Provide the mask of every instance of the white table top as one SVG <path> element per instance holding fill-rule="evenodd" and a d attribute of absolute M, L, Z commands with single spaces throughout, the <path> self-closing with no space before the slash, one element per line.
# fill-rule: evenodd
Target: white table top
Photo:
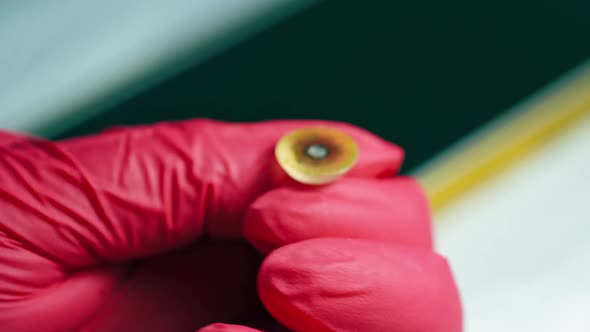
<path fill-rule="evenodd" d="M 562 135 L 533 155 L 465 197 L 437 217 L 436 228 L 439 251 L 448 257 L 455 271 L 464 299 L 467 328 L 465 332 L 493 332 L 552 331 L 585 332 L 590 331 L 590 220 L 590 179 L 587 174 L 590 167 L 590 115 L 585 121 L 578 123 L 575 128 Z"/>

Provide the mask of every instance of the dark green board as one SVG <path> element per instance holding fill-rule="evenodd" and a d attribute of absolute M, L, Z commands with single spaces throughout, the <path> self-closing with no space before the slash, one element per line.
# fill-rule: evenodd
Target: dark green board
<path fill-rule="evenodd" d="M 324 2 L 189 70 L 121 104 L 60 136 L 65 137 L 95 132 L 111 125 L 145 123 L 171 119 L 202 117 L 238 121 L 285 118 L 315 118 L 343 120 L 361 125 L 407 148 L 406 170 L 418 165 L 531 94 L 590 57 L 590 1 L 528 1 L 341 1 Z"/>

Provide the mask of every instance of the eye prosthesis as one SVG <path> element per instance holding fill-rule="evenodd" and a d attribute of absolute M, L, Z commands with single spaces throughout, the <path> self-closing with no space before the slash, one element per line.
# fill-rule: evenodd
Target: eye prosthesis
<path fill-rule="evenodd" d="M 351 169 L 358 159 L 359 149 L 353 138 L 341 131 L 332 128 L 322 127 L 309 127 L 289 132 L 279 140 L 275 148 L 275 156 L 280 166 L 290 177 L 299 182 L 312 185 L 321 185 L 335 181 Z"/>

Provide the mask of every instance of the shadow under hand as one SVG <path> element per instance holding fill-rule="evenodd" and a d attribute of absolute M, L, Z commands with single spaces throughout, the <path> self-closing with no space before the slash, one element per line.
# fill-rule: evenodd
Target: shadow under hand
<path fill-rule="evenodd" d="M 193 332 L 202 327 L 215 322 L 234 323 L 249 321 L 254 317 L 262 317 L 266 315 L 257 295 L 256 288 L 257 272 L 263 257 L 250 246 L 239 241 L 203 241 L 190 247 L 141 261 L 127 279 L 123 281 L 82 331 L 87 332 L 109 331 L 114 332 L 132 331 L 153 332 L 169 331 L 180 332 Z"/>

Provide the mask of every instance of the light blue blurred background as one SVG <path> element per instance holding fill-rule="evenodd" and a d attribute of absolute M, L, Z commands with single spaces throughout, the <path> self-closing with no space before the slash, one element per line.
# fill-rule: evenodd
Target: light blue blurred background
<path fill-rule="evenodd" d="M 50 132 L 57 132 L 90 117 L 96 112 L 108 109 L 108 105 L 135 94 L 187 68 L 216 54 L 261 30 L 315 3 L 309 0 L 149 0 L 109 0 L 93 1 L 89 0 L 23 1 L 7 0 L 0 3 L 0 127 L 36 133 L 53 121 Z"/>

